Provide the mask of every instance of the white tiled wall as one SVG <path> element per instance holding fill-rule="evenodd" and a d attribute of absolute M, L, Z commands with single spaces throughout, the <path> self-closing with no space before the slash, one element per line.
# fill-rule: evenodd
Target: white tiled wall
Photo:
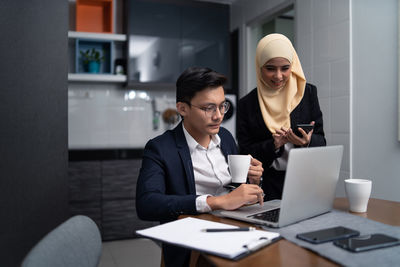
<path fill-rule="evenodd" d="M 308 81 L 316 85 L 318 89 L 318 94 L 324 118 L 324 128 L 326 135 L 328 145 L 344 144 L 344 154 L 341 168 L 340 181 L 338 185 L 337 192 L 337 196 L 344 196 L 344 187 L 343 180 L 349 177 L 350 169 L 350 141 L 350 63 L 349 59 L 350 53 L 350 24 L 349 20 L 350 16 L 350 5 L 349 0 L 297 0 L 295 3 L 296 17 L 296 46 Z"/>
<path fill-rule="evenodd" d="M 347 96 L 349 95 L 350 85 L 349 80 L 350 82 L 350 76 L 349 59 L 342 59 L 331 64 L 331 96 L 334 97 Z"/>
<path fill-rule="evenodd" d="M 128 90 L 116 84 L 86 83 L 71 83 L 69 86 L 68 96 L 69 132 L 69 149 L 76 149 L 131 148 L 143 148 L 146 142 L 150 139 L 164 132 L 169 126 L 160 119 L 159 126 L 156 130 L 153 126 L 154 112 L 152 101 L 157 98 L 166 103 L 162 107 L 161 112 L 168 107 L 175 108 L 175 92 L 167 91 L 148 91 Z"/>

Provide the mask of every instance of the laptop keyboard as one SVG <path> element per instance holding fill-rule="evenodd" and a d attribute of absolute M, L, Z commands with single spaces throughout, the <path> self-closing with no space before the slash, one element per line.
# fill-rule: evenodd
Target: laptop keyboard
<path fill-rule="evenodd" d="M 280 210 L 280 208 L 276 208 L 278 209 L 275 209 L 259 213 L 247 216 L 247 217 L 251 218 L 265 221 L 278 222 Z"/>

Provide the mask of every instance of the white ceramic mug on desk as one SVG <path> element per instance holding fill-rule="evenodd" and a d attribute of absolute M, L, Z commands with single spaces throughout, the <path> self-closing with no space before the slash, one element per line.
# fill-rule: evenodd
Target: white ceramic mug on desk
<path fill-rule="evenodd" d="M 351 212 L 357 212 L 361 213 L 367 211 L 367 207 L 370 195 L 371 195 L 372 184 L 372 180 L 358 179 L 345 179 L 345 189 Z"/>

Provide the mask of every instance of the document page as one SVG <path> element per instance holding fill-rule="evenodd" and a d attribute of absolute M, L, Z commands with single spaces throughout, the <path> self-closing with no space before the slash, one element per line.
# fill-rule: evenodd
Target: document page
<path fill-rule="evenodd" d="M 188 217 L 183 219 L 178 220 L 142 230 L 135 231 L 138 234 L 150 238 L 201 251 L 231 259 L 235 258 L 245 253 L 249 253 L 269 244 L 275 239 L 279 237 L 279 233 L 260 230 L 228 232 L 204 232 L 203 229 L 216 228 L 226 229 L 230 228 L 234 229 L 239 227 L 226 224 L 209 221 L 195 218 Z"/>

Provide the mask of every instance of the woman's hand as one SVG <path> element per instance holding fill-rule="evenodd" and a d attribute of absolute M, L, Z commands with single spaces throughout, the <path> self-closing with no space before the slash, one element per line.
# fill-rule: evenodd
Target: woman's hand
<path fill-rule="evenodd" d="M 254 184 L 259 185 L 260 183 L 261 177 L 263 173 L 264 170 L 260 161 L 252 157 L 251 158 L 250 167 L 248 173 L 248 177 L 250 184 Z"/>
<path fill-rule="evenodd" d="M 307 134 L 302 128 L 298 128 L 299 131 L 302 135 L 302 137 L 298 137 L 293 131 L 294 130 L 290 129 L 287 131 L 287 135 L 286 137 L 289 142 L 295 145 L 302 146 L 308 146 L 311 140 L 311 135 L 312 137 L 313 130 L 312 130 Z M 314 125 L 315 123 L 313 120 L 310 124 Z"/>
<path fill-rule="evenodd" d="M 272 135 L 274 140 L 275 149 L 277 149 L 286 144 L 288 141 L 287 137 L 286 137 L 288 133 L 288 130 L 282 127 L 280 130 L 276 130 L 276 131 L 277 132 Z"/>

